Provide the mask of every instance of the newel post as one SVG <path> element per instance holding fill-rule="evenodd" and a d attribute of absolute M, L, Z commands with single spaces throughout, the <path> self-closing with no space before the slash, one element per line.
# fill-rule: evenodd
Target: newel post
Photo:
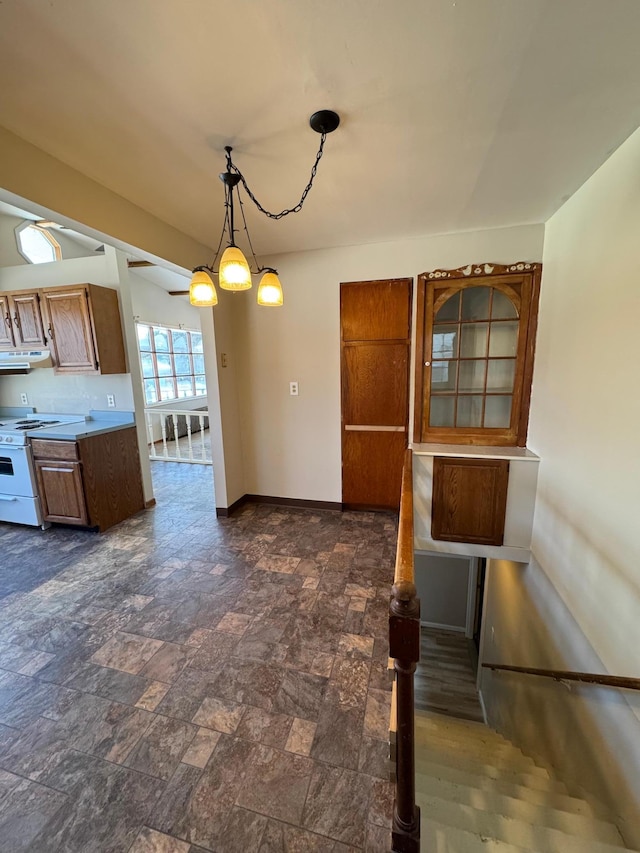
<path fill-rule="evenodd" d="M 397 783 L 392 830 L 392 850 L 396 853 L 420 853 L 420 811 L 415 801 L 414 681 L 416 665 L 420 658 L 420 605 L 415 584 L 406 580 L 398 580 L 392 588 L 389 622 L 390 655 L 394 660 L 396 687 L 397 717 L 396 770 Z"/>

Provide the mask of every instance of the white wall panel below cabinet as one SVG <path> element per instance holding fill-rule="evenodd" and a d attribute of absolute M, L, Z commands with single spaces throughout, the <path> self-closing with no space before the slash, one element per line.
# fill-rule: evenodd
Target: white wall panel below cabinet
<path fill-rule="evenodd" d="M 502 559 L 524 562 L 529 560 L 539 462 L 539 458 L 529 451 L 518 448 L 478 448 L 462 446 L 436 445 L 427 450 L 428 444 L 414 448 L 414 545 L 416 550 L 449 554 Z M 433 461 L 435 456 L 445 456 L 475 458 L 500 458 L 509 460 L 509 477 L 503 546 L 496 546 L 456 542 L 433 539 L 431 533 L 433 478 Z M 478 495 L 478 500 L 482 500 L 482 495 Z"/>

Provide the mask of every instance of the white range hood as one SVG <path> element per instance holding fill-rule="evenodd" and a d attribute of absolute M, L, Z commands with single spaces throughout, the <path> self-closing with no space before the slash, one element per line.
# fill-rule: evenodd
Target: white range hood
<path fill-rule="evenodd" d="M 23 350 L 21 351 L 14 351 L 0 352 L 0 375 L 23 375 L 29 373 L 31 369 L 38 368 L 51 367 L 52 363 L 49 350 Z"/>

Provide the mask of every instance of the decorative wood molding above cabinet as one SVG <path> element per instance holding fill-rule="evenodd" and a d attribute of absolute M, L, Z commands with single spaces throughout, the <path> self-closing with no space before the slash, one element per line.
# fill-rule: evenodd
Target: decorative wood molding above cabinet
<path fill-rule="evenodd" d="M 525 446 L 526 441 L 537 322 L 537 312 L 542 264 L 519 261 L 511 265 L 475 264 L 450 270 L 437 270 L 419 275 L 418 287 L 414 439 L 418 442 L 498 446 Z"/>
<path fill-rule="evenodd" d="M 88 283 L 26 291 L 0 292 L 0 310 L 3 320 L 0 330 L 0 349 L 13 350 L 49 348 L 55 373 L 123 374 L 127 372 L 125 350 L 117 290 Z"/>

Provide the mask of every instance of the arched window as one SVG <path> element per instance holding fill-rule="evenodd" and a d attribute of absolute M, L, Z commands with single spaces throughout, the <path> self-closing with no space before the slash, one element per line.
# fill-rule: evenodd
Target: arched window
<path fill-rule="evenodd" d="M 62 259 L 61 247 L 49 231 L 30 222 L 25 222 L 16 228 L 16 238 L 19 252 L 29 263 L 46 263 Z"/>
<path fill-rule="evenodd" d="M 490 265 L 458 271 L 431 273 L 420 276 L 419 291 L 422 316 L 418 317 L 420 359 L 416 387 L 416 440 L 474 444 L 525 444 L 534 339 L 530 337 L 531 321 L 537 301 L 539 265 L 514 265 L 515 274 L 495 274 L 499 269 Z M 493 274 L 485 273 L 486 266 Z"/>

